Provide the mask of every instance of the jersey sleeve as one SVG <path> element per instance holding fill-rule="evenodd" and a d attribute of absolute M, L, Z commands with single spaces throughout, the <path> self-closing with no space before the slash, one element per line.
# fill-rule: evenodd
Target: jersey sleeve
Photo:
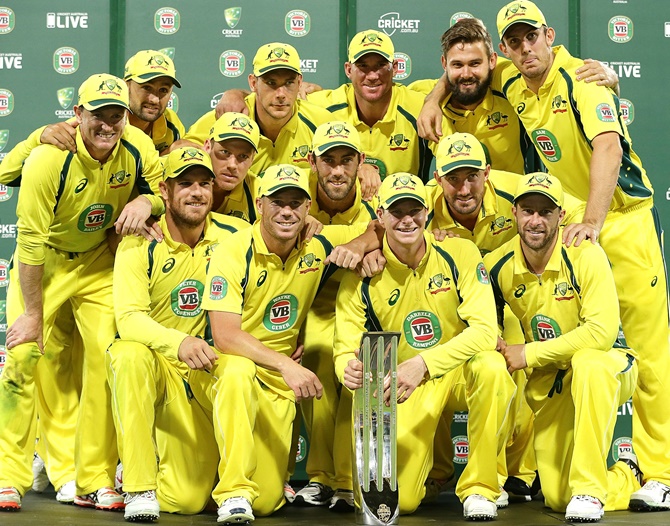
<path fill-rule="evenodd" d="M 344 377 L 344 371 L 349 361 L 356 357 L 355 350 L 359 348 L 361 334 L 366 331 L 366 319 L 364 306 L 362 302 L 361 287 L 362 281 L 354 272 L 347 272 L 343 278 L 339 288 L 336 301 L 335 330 L 333 349 L 333 356 L 336 375 L 341 383 Z"/>
<path fill-rule="evenodd" d="M 233 258 L 224 250 L 215 250 L 209 264 L 207 272 L 207 280 L 203 302 L 203 309 L 210 311 L 217 311 L 228 312 L 241 315 L 243 311 L 243 291 L 246 284 L 245 281 L 248 277 L 245 269 L 240 267 L 241 262 L 248 263 L 245 258 Z M 231 246 L 240 239 L 233 236 L 229 238 Z"/>
<path fill-rule="evenodd" d="M 40 145 L 40 137 L 47 126 L 43 126 L 30 134 L 27 139 L 16 144 L 0 163 L 0 183 L 9 186 L 19 186 L 16 180 L 20 177 L 25 162 L 33 149 Z"/>
<path fill-rule="evenodd" d="M 121 241 L 115 257 L 113 285 L 113 295 L 115 316 L 118 333 L 121 339 L 135 341 L 143 344 L 154 351 L 178 361 L 178 348 L 188 335 L 178 330 L 166 327 L 156 321 L 150 316 L 151 308 L 148 247 L 150 243 L 142 238 L 127 236 Z"/>
<path fill-rule="evenodd" d="M 612 91 L 608 88 L 604 86 L 598 86 L 594 83 L 576 82 L 574 85 L 574 93 L 576 100 L 577 110 L 582 121 L 583 129 L 587 139 L 591 141 L 597 136 L 602 133 L 609 132 L 614 132 L 623 137 L 625 136 L 624 132 L 619 121 L 617 108 Z"/>
<path fill-rule="evenodd" d="M 619 305 L 614 280 L 607 257 L 601 247 L 597 245 L 588 247 L 580 251 L 579 259 L 574 262 L 576 279 L 580 290 L 578 292 L 581 300 L 580 325 L 572 330 L 556 338 L 540 342 L 527 343 L 525 349 L 526 359 L 528 367 L 539 367 L 558 362 L 568 362 L 577 350 L 586 349 L 609 351 L 614 344 L 618 334 L 619 322 Z"/>
<path fill-rule="evenodd" d="M 493 294 L 488 275 L 476 245 L 466 240 L 458 240 L 460 246 L 450 252 L 454 255 L 458 271 L 458 291 L 461 301 L 457 309 L 458 315 L 468 325 L 463 331 L 447 342 L 421 352 L 431 378 L 441 376 L 457 367 L 480 351 L 495 350 L 497 339 L 496 309 Z"/>
<path fill-rule="evenodd" d="M 411 83 L 407 87 L 411 90 L 416 91 L 424 95 L 428 95 L 435 87 L 440 79 L 423 79 L 421 80 L 417 80 Z"/>

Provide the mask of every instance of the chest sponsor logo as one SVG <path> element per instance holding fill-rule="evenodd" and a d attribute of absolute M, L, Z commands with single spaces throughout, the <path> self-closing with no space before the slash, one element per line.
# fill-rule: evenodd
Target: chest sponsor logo
<path fill-rule="evenodd" d="M 543 315 L 535 315 L 531 320 L 531 328 L 533 335 L 535 341 L 547 341 L 558 337 L 562 334 L 558 323 L 553 319 Z"/>
<path fill-rule="evenodd" d="M 8 90 L 4 89 L 0 89 L 0 117 L 3 117 L 9 115 L 13 112 L 14 106 L 14 96 L 12 92 Z"/>
<path fill-rule="evenodd" d="M 492 130 L 508 126 L 508 115 L 504 114 L 498 111 L 492 113 L 488 115 L 486 121 L 486 125 L 490 131 Z"/>
<path fill-rule="evenodd" d="M 310 151 L 309 145 L 300 145 L 295 147 L 291 155 L 292 161 L 293 163 L 308 162 L 308 155 Z"/>
<path fill-rule="evenodd" d="M 411 74 L 412 70 L 412 62 L 410 56 L 404 53 L 398 52 L 393 54 L 397 64 L 397 71 L 394 76 L 394 80 L 403 80 L 409 78 Z"/>
<path fill-rule="evenodd" d="M 308 34 L 311 28 L 311 20 L 310 16 L 306 11 L 300 10 L 292 10 L 286 14 L 285 21 L 285 30 L 288 35 L 295 37 L 302 37 Z"/>
<path fill-rule="evenodd" d="M 429 311 L 412 311 L 405 319 L 403 325 L 403 329 L 406 340 L 412 348 L 421 349 L 429 348 L 435 345 L 440 341 L 442 334 L 440 323 L 436 315 Z"/>
<path fill-rule="evenodd" d="M 624 120 L 625 126 L 629 126 L 633 123 L 635 116 L 635 112 L 633 103 L 630 100 L 621 98 L 620 101 L 620 107 L 621 115 Z"/>
<path fill-rule="evenodd" d="M 270 331 L 275 332 L 283 331 L 291 328 L 295 323 L 297 319 L 298 309 L 298 301 L 296 297 L 291 294 L 284 294 L 274 297 L 268 304 L 265 310 L 263 321 L 264 326 Z"/>
<path fill-rule="evenodd" d="M 633 38 L 634 28 L 632 20 L 625 16 L 613 16 L 608 23 L 608 36 L 613 42 L 620 43 L 627 43 Z"/>
<path fill-rule="evenodd" d="M 61 47 L 54 52 L 53 59 L 53 66 L 56 72 L 60 74 L 67 75 L 75 73 L 79 68 L 79 53 L 75 48 L 67 47 Z"/>
<path fill-rule="evenodd" d="M 630 455 L 634 453 L 632 442 L 632 439 L 629 437 L 620 437 L 615 439 L 612 445 L 612 457 L 615 462 L 619 460 L 622 454 Z"/>
<path fill-rule="evenodd" d="M 382 30 L 387 36 L 392 36 L 398 30 L 402 33 L 418 33 L 421 20 L 419 19 L 405 19 L 401 18 L 399 12 L 389 12 L 380 16 L 378 20 L 378 29 Z"/>
<path fill-rule="evenodd" d="M 466 464 L 468 460 L 469 454 L 469 444 L 468 437 L 463 435 L 459 435 L 452 438 L 453 447 L 454 453 L 454 462 L 460 464 Z"/>
<path fill-rule="evenodd" d="M 9 261 L 4 259 L 0 259 L 0 287 L 6 287 L 9 282 Z"/>
<path fill-rule="evenodd" d="M 156 31 L 162 34 L 174 34 L 180 29 L 180 13 L 176 9 L 169 7 L 164 7 L 155 11 L 154 20 L 154 26 Z"/>
<path fill-rule="evenodd" d="M 313 272 L 320 270 L 322 260 L 316 256 L 312 252 L 304 256 L 300 257 L 298 265 L 299 273 L 302 274 Z"/>
<path fill-rule="evenodd" d="M 552 162 L 556 162 L 560 160 L 562 155 L 557 139 L 548 129 L 539 129 L 533 131 L 531 135 L 536 146 L 542 153 L 547 160 Z"/>
<path fill-rule="evenodd" d="M 394 134 L 390 139 L 388 145 L 391 151 L 404 151 L 408 149 L 410 145 L 410 140 L 403 135 L 405 134 Z"/>
<path fill-rule="evenodd" d="M 615 122 L 615 116 L 613 108 L 607 103 L 601 103 L 596 108 L 596 114 L 599 120 L 603 122 Z"/>
<path fill-rule="evenodd" d="M 433 295 L 451 290 L 450 284 L 451 280 L 449 277 L 445 276 L 441 273 L 439 273 L 429 278 L 427 290 Z"/>
<path fill-rule="evenodd" d="M 23 58 L 22 53 L 0 53 L 0 70 L 18 69 L 22 69 L 22 60 Z"/>
<path fill-rule="evenodd" d="M 378 171 L 381 179 L 383 180 L 388 174 L 387 168 L 384 162 L 380 159 L 372 157 L 366 156 L 365 160 L 365 164 L 370 164 L 374 166 Z"/>
<path fill-rule="evenodd" d="M 5 7 L 0 7 L 0 34 L 5 34 L 10 33 L 14 29 L 15 25 L 15 15 L 12 9 Z"/>
<path fill-rule="evenodd" d="M 53 12 L 46 13 L 46 27 L 52 29 L 52 28 L 61 29 L 88 29 L 89 16 L 88 13 Z"/>
<path fill-rule="evenodd" d="M 109 180 L 108 178 L 108 183 L 112 189 L 120 188 L 127 186 L 130 182 L 131 177 L 129 173 L 124 170 L 122 170 L 112 174 L 111 174 Z"/>
<path fill-rule="evenodd" d="M 562 113 L 567 113 L 567 100 L 563 99 L 561 95 L 557 95 L 552 101 L 551 108 L 553 114 Z"/>
<path fill-rule="evenodd" d="M 174 314 L 181 317 L 195 317 L 201 313 L 201 301 L 204 290 L 204 285 L 200 282 L 196 280 L 185 280 L 172 290 L 171 295 L 171 307 Z"/>
<path fill-rule="evenodd" d="M 245 69 L 245 56 L 240 51 L 234 50 L 227 50 L 222 53 L 220 57 L 220 71 L 224 76 L 234 78 L 232 77 L 237 77 L 243 74 Z"/>
<path fill-rule="evenodd" d="M 563 301 L 570 300 L 574 299 L 574 289 L 569 283 L 565 282 L 561 282 L 556 284 L 554 288 L 553 294 L 555 301 Z"/>
<path fill-rule="evenodd" d="M 211 281 L 210 286 L 210 293 L 209 295 L 210 299 L 215 301 L 220 300 L 226 297 L 228 288 L 228 282 L 224 277 L 220 276 L 214 276 Z"/>
<path fill-rule="evenodd" d="M 8 201 L 12 197 L 14 188 L 4 185 L 0 185 L 0 202 Z"/>
<path fill-rule="evenodd" d="M 499 216 L 492 222 L 489 228 L 490 233 L 494 236 L 496 236 L 504 232 L 510 230 L 513 226 L 513 220 L 504 216 Z"/>
<path fill-rule="evenodd" d="M 112 219 L 113 209 L 111 205 L 98 203 L 88 206 L 80 215 L 78 221 L 78 228 L 80 231 L 85 233 L 92 232 L 106 228 L 111 223 Z"/>

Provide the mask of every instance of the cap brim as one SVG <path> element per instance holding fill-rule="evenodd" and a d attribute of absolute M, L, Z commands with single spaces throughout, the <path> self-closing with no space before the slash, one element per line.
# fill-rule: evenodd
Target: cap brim
<path fill-rule="evenodd" d="M 347 147 L 352 149 L 358 153 L 361 153 L 360 150 L 350 143 L 343 141 L 333 141 L 328 143 L 327 143 L 314 148 L 314 153 L 318 156 L 322 155 L 329 150 L 336 147 Z"/>
<path fill-rule="evenodd" d="M 295 188 L 300 190 L 304 192 L 309 199 L 311 199 L 310 193 L 304 188 L 296 184 L 292 183 L 281 183 L 274 186 L 262 192 L 261 197 L 265 196 L 269 196 L 283 189 L 291 188 Z"/>
<path fill-rule="evenodd" d="M 98 100 L 92 101 L 79 105 L 87 110 L 91 111 L 107 106 L 119 106 L 125 109 L 131 111 L 128 105 L 116 99 L 100 99 Z"/>
<path fill-rule="evenodd" d="M 165 174 L 165 179 L 170 178 L 178 177 L 186 172 L 190 169 L 196 167 L 202 167 L 206 169 L 210 173 L 212 178 L 217 177 L 210 167 L 203 163 L 198 162 L 194 162 L 182 166 L 175 171 L 171 172 L 170 175 Z"/>
<path fill-rule="evenodd" d="M 531 26 L 538 29 L 544 25 L 543 23 L 535 20 L 527 19 L 517 19 L 508 23 L 499 34 L 500 38 L 502 38 L 507 30 L 514 25 L 519 23 L 523 23 Z"/>
<path fill-rule="evenodd" d="M 427 204 L 424 198 L 413 193 L 399 193 L 391 196 L 385 201 L 381 203 L 381 208 L 388 209 L 391 205 L 399 200 L 407 198 L 412 199 L 417 201 L 425 208 L 427 208 Z"/>
<path fill-rule="evenodd" d="M 393 62 L 394 58 L 383 52 L 379 50 L 371 49 L 366 50 L 362 50 L 352 56 L 349 57 L 349 62 L 354 63 L 362 57 L 366 55 L 371 53 L 375 53 L 381 56 L 389 62 Z"/>
<path fill-rule="evenodd" d="M 300 69 L 284 64 L 279 65 L 273 65 L 267 66 L 263 68 L 258 69 L 254 68 L 254 75 L 258 77 L 275 70 L 282 69 L 286 69 L 294 72 L 298 74 L 302 74 Z"/>
<path fill-rule="evenodd" d="M 525 191 L 514 198 L 514 203 L 516 204 L 518 200 L 527 195 L 534 194 L 539 194 L 544 196 L 548 198 L 555 204 L 559 207 L 562 207 L 562 203 L 559 203 L 555 196 L 553 196 L 549 193 L 542 190 L 536 189 L 530 189 Z"/>
<path fill-rule="evenodd" d="M 173 83 L 177 88 L 181 88 L 180 82 L 174 77 L 165 73 L 146 73 L 141 75 L 129 75 L 123 78 L 126 80 L 133 80 L 141 84 L 160 77 L 167 77 L 171 79 Z"/>
<path fill-rule="evenodd" d="M 458 168 L 465 167 L 469 167 L 481 169 L 485 168 L 485 164 L 482 163 L 482 161 L 475 159 L 470 159 L 466 160 L 465 159 L 457 161 L 445 165 L 438 169 L 439 173 L 442 175 L 446 174 Z"/>
<path fill-rule="evenodd" d="M 258 151 L 257 147 L 254 143 L 249 137 L 242 134 L 232 133 L 225 133 L 214 136 L 216 135 L 211 135 L 210 139 L 216 142 L 218 142 L 233 139 L 240 139 L 245 141 L 252 145 L 252 146 L 257 153 Z"/>

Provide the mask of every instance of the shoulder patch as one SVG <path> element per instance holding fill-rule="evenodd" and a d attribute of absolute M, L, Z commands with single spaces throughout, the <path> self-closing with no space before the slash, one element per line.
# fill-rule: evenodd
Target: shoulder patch
<path fill-rule="evenodd" d="M 490 282 L 488 273 L 482 261 L 477 265 L 476 272 L 478 281 L 483 284 L 488 285 Z"/>

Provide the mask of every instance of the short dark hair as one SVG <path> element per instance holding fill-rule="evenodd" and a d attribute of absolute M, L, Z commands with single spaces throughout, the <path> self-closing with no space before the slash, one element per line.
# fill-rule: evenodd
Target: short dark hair
<path fill-rule="evenodd" d="M 442 55 L 446 58 L 449 50 L 456 44 L 465 44 L 483 42 L 487 50 L 488 58 L 490 58 L 494 51 L 491 36 L 481 20 L 474 18 L 463 18 L 458 21 L 444 33 L 441 38 Z"/>

